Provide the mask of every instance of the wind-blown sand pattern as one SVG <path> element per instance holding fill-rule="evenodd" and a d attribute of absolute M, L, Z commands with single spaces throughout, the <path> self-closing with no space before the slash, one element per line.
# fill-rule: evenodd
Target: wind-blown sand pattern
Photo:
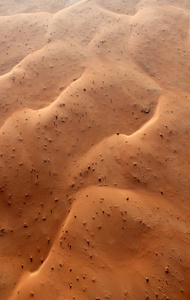
<path fill-rule="evenodd" d="M 177 300 L 190 299 L 190 150 L 190 2 L 186 0 L 117 0 L 46 1 L 2 0 L 0 6 L 0 100 L 0 295 L 1 300 L 47 299 L 52 300 L 124 300 L 163 299 Z"/>

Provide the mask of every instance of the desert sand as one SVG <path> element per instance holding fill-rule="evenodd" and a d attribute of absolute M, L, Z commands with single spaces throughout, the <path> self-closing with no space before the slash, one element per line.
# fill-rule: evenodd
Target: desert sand
<path fill-rule="evenodd" d="M 0 208 L 0 300 L 24 300 L 28 299 L 47 300 L 128 300 L 158 299 L 183 300 L 190 299 L 190 84 L 190 2 L 186 0 L 92 0 L 71 1 L 45 0 L 41 1 L 1 0 L 0 5 Z"/>

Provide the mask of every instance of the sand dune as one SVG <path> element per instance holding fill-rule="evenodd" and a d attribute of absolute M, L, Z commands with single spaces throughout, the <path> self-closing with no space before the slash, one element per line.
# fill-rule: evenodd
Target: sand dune
<path fill-rule="evenodd" d="M 190 190 L 189 154 L 190 132 L 189 120 L 190 116 L 190 72 L 189 57 L 190 25 L 189 2 L 184 0 L 114 1 L 85 0 L 77 1 L 1 1 L 0 10 L 1 55 L 0 66 L 0 264 L 0 300 L 28 299 L 85 300 L 111 299 L 115 300 L 170 299 L 175 300 L 190 299 L 189 281 L 190 277 L 190 230 L 189 196 Z"/>

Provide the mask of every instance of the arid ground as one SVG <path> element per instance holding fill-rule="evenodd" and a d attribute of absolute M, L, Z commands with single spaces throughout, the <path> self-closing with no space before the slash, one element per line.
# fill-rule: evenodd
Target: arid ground
<path fill-rule="evenodd" d="M 184 0 L 40 0 L 0 0 L 0 300 L 138 300 L 153 299 L 190 300 L 190 0 Z"/>

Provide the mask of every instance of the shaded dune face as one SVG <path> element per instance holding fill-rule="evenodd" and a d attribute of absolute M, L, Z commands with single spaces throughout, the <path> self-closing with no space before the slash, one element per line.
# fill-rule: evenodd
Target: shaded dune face
<path fill-rule="evenodd" d="M 190 299 L 189 281 L 190 277 L 189 248 L 189 194 L 190 190 L 189 153 L 190 132 L 189 127 L 190 106 L 189 81 L 189 3 L 185 1 L 164 0 L 160 1 L 93 1 L 77 1 L 21 2 L 3 1 L 0 7 L 1 60 L 0 65 L 0 239 L 0 299 L 85 299 L 175 299 Z"/>

